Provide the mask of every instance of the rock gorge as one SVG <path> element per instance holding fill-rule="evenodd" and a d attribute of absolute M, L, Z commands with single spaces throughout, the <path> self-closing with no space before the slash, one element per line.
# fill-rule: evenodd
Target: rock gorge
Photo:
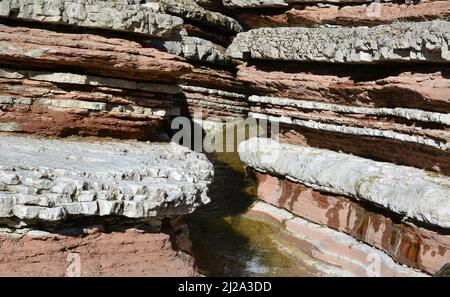
<path fill-rule="evenodd" d="M 82 275 L 199 275 L 184 219 L 210 201 L 208 190 L 217 169 L 203 154 L 170 142 L 171 120 L 181 115 L 193 120 L 207 132 L 209 126 L 228 120 L 249 118 L 272 123 L 271 140 L 253 138 L 239 144 L 239 156 L 257 182 L 257 199 L 244 216 L 281 228 L 284 239 L 309 256 L 328 265 L 321 275 L 382 276 L 432 276 L 450 261 L 450 133 L 450 6 L 448 1 L 423 0 L 413 4 L 395 1 L 245 0 L 0 0 L 0 275 L 65 275 L 69 250 L 84 259 Z"/>

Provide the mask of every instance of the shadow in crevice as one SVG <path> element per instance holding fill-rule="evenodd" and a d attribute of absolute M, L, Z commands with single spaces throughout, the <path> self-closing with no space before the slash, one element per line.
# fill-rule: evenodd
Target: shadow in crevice
<path fill-rule="evenodd" d="M 244 213 L 253 202 L 256 196 L 252 193 L 254 181 L 247 178 L 244 171 L 238 171 L 221 159 L 225 157 L 230 159 L 239 158 L 231 153 L 222 153 L 221 157 L 213 154 L 208 156 L 215 169 L 215 178 L 209 189 L 210 203 L 200 208 L 195 212 L 188 216 L 187 220 L 193 246 L 192 251 L 196 260 L 196 264 L 200 272 L 209 276 L 249 276 L 248 264 L 260 256 L 252 246 L 248 238 L 236 229 L 236 224 L 240 224 L 238 215 Z"/>
<path fill-rule="evenodd" d="M 211 202 L 199 208 L 185 218 L 188 228 L 192 245 L 190 253 L 194 256 L 196 266 L 200 273 L 209 276 L 245 276 L 254 275 L 263 260 L 265 251 L 253 246 L 248 234 L 257 229 L 256 225 L 247 222 L 242 216 L 254 202 L 256 198 L 256 181 L 248 176 L 244 165 L 241 161 L 237 152 L 223 152 L 206 154 L 209 160 L 213 163 L 215 175 L 208 192 Z M 202 140 L 206 133 L 199 124 L 191 121 L 191 133 L 202 132 Z M 256 269 L 249 269 L 249 265 L 254 265 L 251 263 L 256 263 Z M 181 143 L 191 149 L 189 145 Z"/>

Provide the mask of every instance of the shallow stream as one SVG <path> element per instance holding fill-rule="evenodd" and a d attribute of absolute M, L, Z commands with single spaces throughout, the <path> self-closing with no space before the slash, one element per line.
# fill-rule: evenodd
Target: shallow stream
<path fill-rule="evenodd" d="M 193 247 L 193 251 L 199 271 L 208 276 L 308 276 L 325 275 L 315 268 L 322 264 L 311 258 L 290 243 L 283 240 L 283 230 L 279 227 L 249 217 L 244 214 L 256 199 L 256 184 L 254 180 L 246 176 L 245 168 L 237 153 L 216 153 L 208 156 L 210 160 L 215 166 L 215 179 L 210 188 L 211 203 L 199 209 L 187 218 Z"/>

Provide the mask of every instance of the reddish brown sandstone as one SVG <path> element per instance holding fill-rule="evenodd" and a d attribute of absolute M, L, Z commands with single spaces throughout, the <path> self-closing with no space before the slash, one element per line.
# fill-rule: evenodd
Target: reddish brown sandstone
<path fill-rule="evenodd" d="M 450 82 L 447 71 L 438 69 L 423 69 L 417 72 L 403 71 L 399 70 L 399 74 L 383 74 L 387 69 L 368 69 L 364 71 L 356 69 L 346 68 L 297 66 L 287 66 L 282 68 L 270 66 L 254 66 L 240 65 L 238 73 L 238 79 L 248 84 L 255 94 L 275 96 L 297 99 L 354 105 L 359 106 L 415 108 L 446 113 L 450 111 Z M 376 72 L 379 77 L 372 77 Z"/>
<path fill-rule="evenodd" d="M 448 161 L 450 157 L 449 152 L 435 148 L 411 142 L 401 141 L 380 137 L 373 137 L 330 132 L 313 129 L 281 125 L 280 130 L 280 140 L 283 142 L 339 151 L 367 158 L 403 165 L 412 166 L 445 174 L 450 174 L 450 165 Z"/>
<path fill-rule="evenodd" d="M 258 193 L 259 198 L 266 202 L 287 210 L 309 221 L 329 227 L 353 236 L 358 239 L 378 248 L 384 251 L 400 263 L 417 268 L 432 274 L 439 270 L 442 265 L 450 261 L 450 234 L 439 231 L 433 231 L 408 223 L 399 221 L 389 214 L 377 209 L 369 208 L 346 197 L 332 195 L 320 192 L 300 184 L 266 174 L 256 173 L 259 184 Z"/>
<path fill-rule="evenodd" d="M 350 6 L 345 6 L 341 7 L 337 6 L 320 7 L 316 6 L 297 6 L 282 12 L 277 11 L 272 13 L 268 13 L 236 12 L 245 24 L 251 28 L 282 26 L 298 26 L 328 24 L 349 25 L 376 25 L 390 23 L 397 21 L 421 21 L 437 19 L 450 19 L 450 7 L 447 1 L 434 1 L 432 2 L 420 2 L 414 5 L 389 3 L 383 3 L 379 6 L 380 12 L 379 16 L 375 14 L 376 4 L 368 7 L 364 5 Z"/>
<path fill-rule="evenodd" d="M 71 262 L 69 254 L 78 254 L 81 266 L 81 276 L 193 276 L 197 275 L 193 267 L 193 263 L 189 256 L 180 254 L 173 250 L 169 235 L 160 233 L 144 233 L 135 229 L 130 229 L 124 232 L 113 232 L 109 233 L 95 232 L 81 236 L 74 236 L 58 235 L 38 236 L 28 235 L 21 237 L 10 235 L 0 235 L 0 276 L 67 276 L 67 269 Z"/>
<path fill-rule="evenodd" d="M 182 59 L 173 55 L 165 53 L 153 48 L 147 48 L 137 42 L 116 38 L 108 38 L 97 35 L 87 34 L 78 34 L 62 33 L 45 30 L 20 27 L 11 27 L 0 24 L 0 57 L 3 64 L 11 64 L 15 67 L 21 65 L 64 69 L 65 72 L 68 67 L 80 69 L 85 73 L 101 74 L 106 76 L 156 81 L 172 81 L 181 75 L 190 71 L 192 66 L 182 61 Z"/>

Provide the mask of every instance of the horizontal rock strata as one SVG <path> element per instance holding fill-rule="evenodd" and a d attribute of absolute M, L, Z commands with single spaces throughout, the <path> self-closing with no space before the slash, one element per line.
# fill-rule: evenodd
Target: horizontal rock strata
<path fill-rule="evenodd" d="M 128 138 L 145 139 L 154 133 L 163 123 L 166 117 L 174 112 L 173 108 L 172 97 L 182 90 L 174 85 L 132 81 L 128 80 L 70 73 L 62 73 L 42 71 L 18 70 L 14 69 L 0 68 L 0 131 L 27 133 L 54 136 L 85 135 L 96 136 L 112 136 L 120 138 Z"/>
<path fill-rule="evenodd" d="M 59 222 L 71 216 L 103 216 L 116 215 L 132 218 L 156 218 L 186 214 L 191 212 L 197 207 L 208 202 L 207 187 L 213 175 L 213 168 L 203 155 L 194 153 L 178 145 L 117 142 L 92 143 L 54 140 L 41 140 L 29 138 L 8 137 L 2 136 L 0 140 L 1 153 L 0 192 L 1 211 L 0 217 L 5 218 L 17 219 L 26 224 L 42 221 L 47 222 Z"/>
<path fill-rule="evenodd" d="M 350 236 L 323 226 L 309 222 L 286 211 L 266 203 L 262 202 L 256 202 L 245 215 L 282 226 L 287 231 L 286 240 L 293 243 L 297 246 L 302 247 L 302 250 L 312 257 L 338 267 L 346 273 L 338 275 L 341 276 L 373 277 L 377 276 L 422 277 L 427 275 L 425 274 L 395 263 L 388 255 L 374 248 L 360 242 Z"/>
<path fill-rule="evenodd" d="M 325 103 L 306 100 L 295 100 L 286 98 L 251 96 L 249 101 L 254 104 L 251 109 L 250 115 L 255 118 L 281 123 L 280 139 L 287 142 L 333 149 L 364 156 L 370 156 L 400 164 L 413 166 L 446 173 L 450 172 L 447 161 L 450 157 L 448 144 L 450 137 L 449 131 L 450 119 L 448 113 L 441 113 L 405 108 L 375 108 Z M 330 138 L 323 139 L 322 134 L 329 134 Z M 364 144 L 359 143 L 364 138 Z M 385 150 L 379 148 L 384 146 Z"/>
<path fill-rule="evenodd" d="M 250 167 L 256 170 L 259 184 L 259 198 L 275 206 L 277 210 L 283 209 L 311 222 L 327 226 L 356 238 L 387 253 L 395 261 L 434 275 L 449 260 L 448 223 L 450 199 L 448 188 L 450 168 L 449 139 L 450 85 L 448 80 L 449 42 L 449 7 L 447 1 L 419 1 L 415 3 L 398 3 L 391 1 L 263 1 L 230 0 L 224 2 L 242 21 L 249 30 L 238 34 L 226 51 L 229 55 L 244 62 L 238 66 L 237 78 L 249 89 L 249 117 L 271 121 L 275 128 L 271 135 L 280 142 L 267 142 L 252 139 L 240 146 L 240 158 Z M 291 228 L 297 237 L 304 237 L 310 232 L 307 228 Z"/>
<path fill-rule="evenodd" d="M 46 30 L 21 27 L 12 27 L 0 24 L 0 56 L 3 64 L 13 64 L 15 68 L 21 65 L 49 68 L 63 67 L 81 70 L 86 73 L 96 74 L 114 77 L 155 81 L 172 81 L 181 75 L 190 71 L 192 66 L 182 61 L 177 57 L 152 48 L 147 48 L 136 42 L 123 39 L 115 39 L 103 37 L 99 35 L 62 33 Z"/>
<path fill-rule="evenodd" d="M 286 65 L 279 66 L 273 65 L 252 64 L 239 66 L 238 78 L 251 89 L 253 94 L 261 94 L 266 96 L 250 96 L 250 113 L 254 118 L 267 119 L 280 123 L 280 141 L 323 148 L 355 154 L 361 156 L 444 173 L 450 173 L 448 145 L 448 114 L 450 110 L 448 92 L 450 86 L 445 68 L 439 66 L 425 67 L 416 72 L 410 67 L 401 67 L 394 72 L 385 67 L 372 66 L 367 73 L 359 68 L 352 70 L 341 67 Z M 437 122 L 428 117 L 441 118 Z"/>
<path fill-rule="evenodd" d="M 182 17 L 187 20 L 197 23 L 201 23 L 222 31 L 222 32 L 237 33 L 241 32 L 243 29 L 240 23 L 234 19 L 221 13 L 215 11 L 211 11 L 204 8 L 195 1 L 191 0 L 158 0 L 156 5 L 153 1 L 150 2 L 153 7 L 157 6 L 164 12 Z"/>
<path fill-rule="evenodd" d="M 436 176 L 425 171 L 408 167 L 374 161 L 331 151 L 280 143 L 267 139 L 252 138 L 246 142 L 242 143 L 239 148 L 241 159 L 249 166 L 259 171 L 283 176 L 292 181 L 304 184 L 316 190 L 338 195 L 344 195 L 363 202 L 368 202 L 385 208 L 404 217 L 430 225 L 445 228 L 450 227 L 449 178 L 444 176 Z"/>
<path fill-rule="evenodd" d="M 201 109 L 201 116 L 203 120 L 212 117 L 220 120 L 238 117 L 247 117 L 249 111 L 248 94 L 248 90 L 247 86 L 235 77 L 231 71 L 222 69 L 217 69 L 202 66 L 194 68 L 192 72 L 181 76 L 180 81 L 180 86 L 182 93 L 176 101 L 182 115 L 193 117 L 195 112 L 199 113 Z"/>
<path fill-rule="evenodd" d="M 104 37 L 99 35 L 70 33 L 23 27 L 0 25 L 0 54 L 3 66 L 0 71 L 0 131 L 26 133 L 54 136 L 80 135 L 85 136 L 109 136 L 121 138 L 147 139 L 158 132 L 157 130 L 174 111 L 173 96 L 181 91 L 174 80 L 191 70 L 192 66 L 177 57 L 126 39 Z"/>
<path fill-rule="evenodd" d="M 13 17 L 21 19 L 50 23 L 73 25 L 83 27 L 108 29 L 129 32 L 141 33 L 155 37 L 169 37 L 181 29 L 183 22 L 181 18 L 167 14 L 161 13 L 145 5 L 141 5 L 140 1 L 130 0 L 121 1 L 89 0 L 80 1 L 74 0 L 59 0 L 55 1 L 39 0 L 5 0 L 0 3 L 0 16 L 7 17 Z"/>
<path fill-rule="evenodd" d="M 450 261 L 450 233 L 444 234 L 403 222 L 395 216 L 390 217 L 378 209 L 369 207 L 347 197 L 325 193 L 306 186 L 300 183 L 296 183 L 289 180 L 257 172 L 258 185 L 258 197 L 266 202 L 290 212 L 309 221 L 346 233 L 387 253 L 397 262 L 434 274 L 441 268 L 442 264 Z"/>
<path fill-rule="evenodd" d="M 330 103 L 334 103 L 365 107 L 409 108 L 446 113 L 450 112 L 450 95 L 448 91 L 450 87 L 449 73 L 447 69 L 442 66 L 413 68 L 407 67 L 398 67 L 394 72 L 390 66 L 382 67 L 367 67 L 350 69 L 346 67 L 293 65 L 275 63 L 266 65 L 254 64 L 241 65 L 237 75 L 239 80 L 246 84 L 253 94 Z"/>
<path fill-rule="evenodd" d="M 299 27 L 285 28 L 261 28 L 238 34 L 227 51 L 230 56 L 237 59 L 253 59 L 313 62 L 356 63 L 384 62 L 388 61 L 437 62 L 448 63 L 450 59 L 449 54 L 449 46 L 450 22 L 437 20 L 428 22 L 400 22 L 389 25 L 381 25 L 370 28 L 366 27 L 306 28 Z"/>
<path fill-rule="evenodd" d="M 285 7 L 291 4 L 299 4 L 297 3 L 306 4 L 329 3 L 347 4 L 362 3 L 369 3 L 374 1 L 372 0 L 223 0 L 224 5 L 229 7 L 244 8 L 270 8 Z M 395 2 L 392 0 L 382 0 L 379 2 Z"/>
<path fill-rule="evenodd" d="M 181 256 L 178 252 L 174 251 L 168 234 L 147 233 L 137 229 L 130 229 L 123 231 L 102 232 L 92 228 L 84 233 L 76 236 L 37 231 L 33 230 L 19 234 L 0 232 L 0 256 L 2 260 L 0 264 L 0 276 L 77 276 L 79 271 L 79 276 L 179 276 L 183 277 L 192 276 L 198 276 L 193 267 L 193 260 L 187 255 Z M 79 259 L 80 271 L 76 270 L 76 264 Z"/>
<path fill-rule="evenodd" d="M 447 1 L 435 1 L 429 2 L 419 1 L 421 2 L 407 4 L 395 3 L 377 3 L 342 6 L 338 3 L 331 5 L 316 5 L 313 3 L 309 5 L 288 7 L 281 11 L 278 9 L 271 11 L 258 12 L 252 11 L 244 11 L 236 9 L 236 13 L 243 22 L 250 28 L 273 27 L 315 26 L 328 24 L 339 25 L 364 25 L 371 26 L 396 22 L 399 21 L 421 21 L 438 19 L 443 20 L 449 20 L 450 16 L 450 10 Z"/>

